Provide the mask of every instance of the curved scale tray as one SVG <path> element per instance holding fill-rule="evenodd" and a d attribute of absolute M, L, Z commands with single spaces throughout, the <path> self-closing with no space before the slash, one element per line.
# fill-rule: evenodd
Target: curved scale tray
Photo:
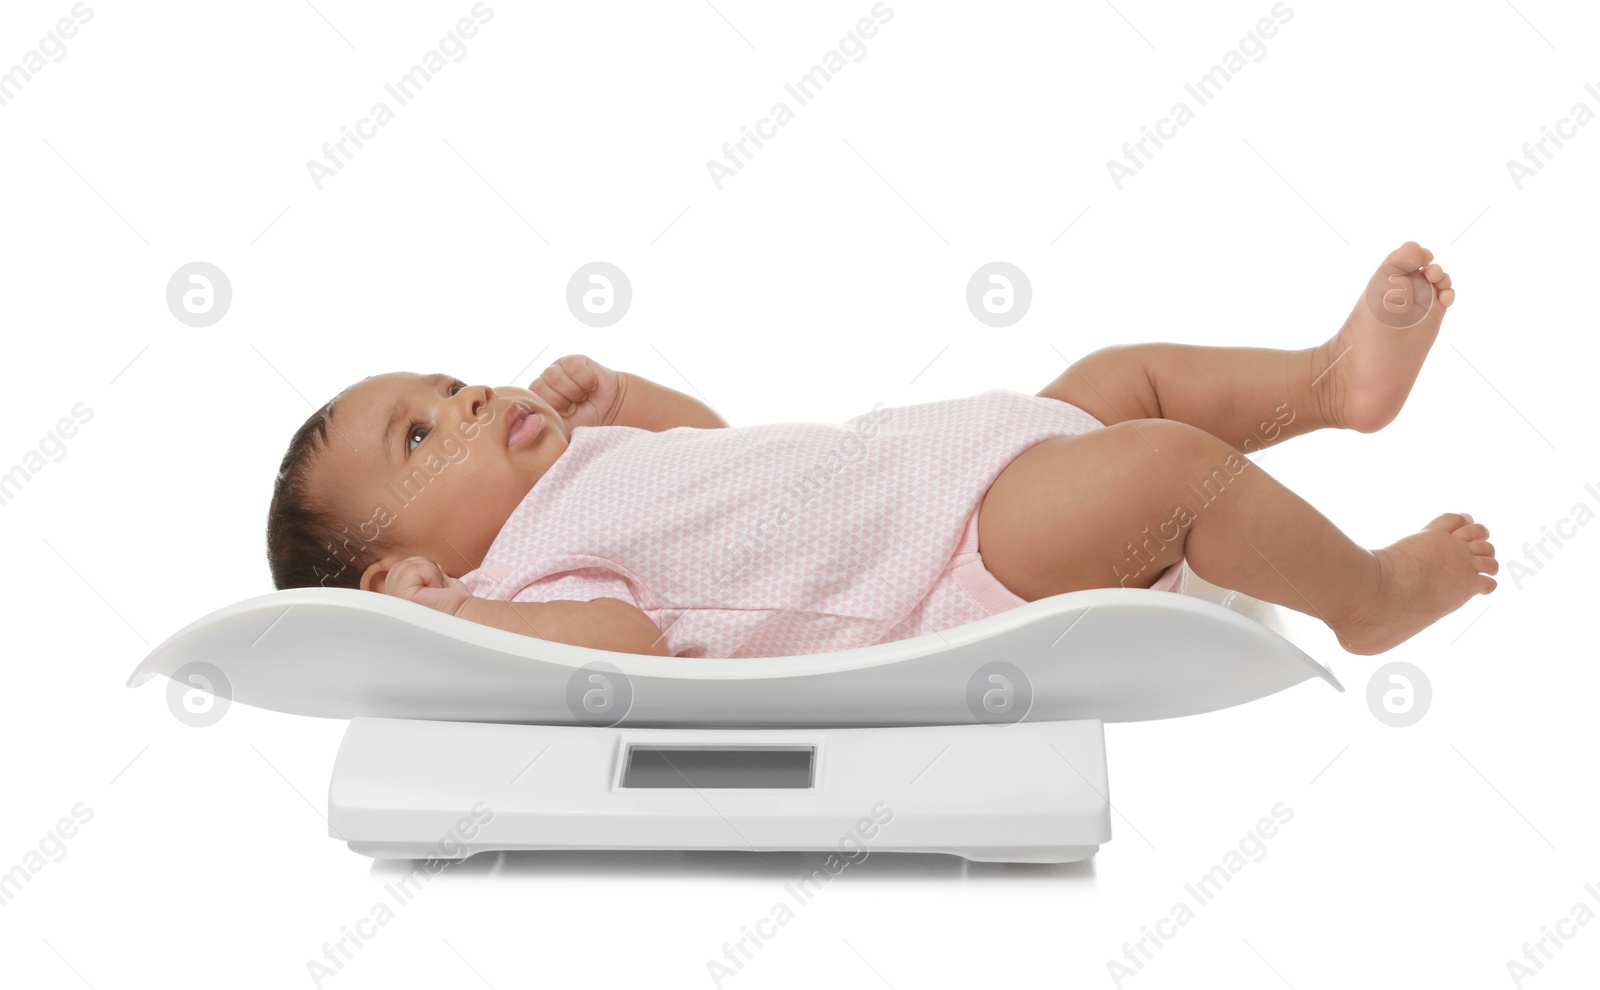
<path fill-rule="evenodd" d="M 1246 703 L 1316 677 L 1343 691 L 1333 673 L 1275 631 L 1274 606 L 1207 584 L 1185 568 L 1181 590 L 1093 589 L 1041 599 L 994 616 L 925 636 L 862 648 L 790 657 L 719 659 L 659 657 L 617 653 L 551 642 L 467 621 L 391 596 L 358 590 L 318 588 L 275 591 L 218 609 L 183 628 L 153 650 L 129 677 L 130 688 L 199 660 L 213 665 L 225 675 L 231 700 L 267 709 L 323 718 L 377 717 L 482 722 L 585 724 L 580 699 L 592 683 L 587 665 L 604 664 L 627 715 L 604 723 L 643 727 L 836 727 L 961 724 L 980 721 L 982 693 L 995 685 L 1011 685 L 1028 721 L 1083 719 L 1122 722 L 1192 715 Z M 996 661 L 1011 665 L 992 680 Z"/>

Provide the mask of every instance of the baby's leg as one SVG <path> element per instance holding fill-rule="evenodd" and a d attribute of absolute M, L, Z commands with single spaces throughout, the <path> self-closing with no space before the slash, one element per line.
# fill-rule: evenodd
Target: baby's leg
<path fill-rule="evenodd" d="M 1386 651 L 1478 595 L 1493 591 L 1498 567 L 1486 528 L 1462 514 L 1447 513 L 1386 548 L 1370 551 L 1352 542 L 1323 515 L 1222 440 L 1199 428 L 1170 420 L 1144 419 L 1035 444 L 1006 467 L 990 488 L 979 516 L 979 548 L 986 567 L 1004 585 L 1027 601 L 1087 588 L 1149 587 L 1164 568 L 1186 558 L 1194 572 L 1214 584 L 1315 616 L 1327 623 L 1350 653 L 1371 654 Z"/>
<path fill-rule="evenodd" d="M 1114 345 L 1093 352 L 1080 359 L 1039 394 L 1078 405 L 1108 426 L 1148 418 L 1179 421 L 1213 434 L 1241 452 L 1254 453 L 1285 439 L 1331 426 L 1320 398 L 1315 368 L 1319 360 L 1318 347 L 1294 351 L 1263 348 L 1188 345 L 1164 342 Z"/>
<path fill-rule="evenodd" d="M 1249 453 L 1293 436 L 1332 426 L 1371 433 L 1393 420 L 1406 400 L 1455 294 L 1450 278 L 1425 249 L 1409 241 L 1381 262 L 1341 329 L 1322 345 L 1296 350 L 1155 343 L 1109 346 L 1083 357 L 1038 394 L 1079 405 L 1107 425 L 1140 418 L 1164 418 L 1194 425 Z"/>

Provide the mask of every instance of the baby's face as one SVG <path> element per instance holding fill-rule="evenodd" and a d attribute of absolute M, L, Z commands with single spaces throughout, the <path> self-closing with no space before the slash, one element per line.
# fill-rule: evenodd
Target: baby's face
<path fill-rule="evenodd" d="M 400 546 L 362 576 L 363 589 L 381 591 L 388 568 L 401 559 L 421 554 L 435 561 L 453 578 L 479 567 L 496 535 L 535 483 L 566 450 L 571 436 L 564 421 L 535 392 L 512 386 L 469 386 L 447 375 L 422 375 L 400 372 L 370 377 L 342 392 L 329 419 L 329 445 L 312 468 L 312 494 L 332 499 L 353 535 L 352 543 L 383 533 Z"/>

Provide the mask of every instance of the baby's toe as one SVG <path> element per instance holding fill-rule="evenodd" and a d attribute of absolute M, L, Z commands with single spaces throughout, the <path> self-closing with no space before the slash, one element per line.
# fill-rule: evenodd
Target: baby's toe
<path fill-rule="evenodd" d="M 1455 296 L 1455 291 L 1452 287 L 1441 290 L 1438 294 L 1438 299 L 1442 307 L 1448 308 L 1453 303 Z"/>
<path fill-rule="evenodd" d="M 1469 523 L 1455 530 L 1453 534 L 1462 539 L 1469 541 L 1486 539 L 1488 535 L 1488 528 L 1482 524 L 1473 523 Z"/>
<path fill-rule="evenodd" d="M 1386 263 L 1392 264 L 1406 271 L 1415 271 L 1425 265 L 1432 260 L 1432 253 L 1414 241 L 1407 241 L 1395 250 L 1385 259 Z"/>

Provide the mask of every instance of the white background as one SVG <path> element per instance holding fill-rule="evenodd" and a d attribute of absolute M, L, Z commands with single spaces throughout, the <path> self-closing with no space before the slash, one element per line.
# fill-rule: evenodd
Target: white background
<path fill-rule="evenodd" d="M 1433 248 L 1460 292 L 1405 412 L 1383 433 L 1304 436 L 1259 460 L 1364 545 L 1382 547 L 1446 510 L 1487 522 L 1504 563 L 1600 493 L 1593 424 L 1596 123 L 1587 124 L 1519 191 L 1505 165 L 1600 85 L 1594 6 L 1550 0 L 1288 4 L 1294 16 L 1208 106 L 1184 93 L 1271 10 L 1271 2 L 923 5 L 897 0 L 879 34 L 719 192 L 705 169 L 871 10 L 868 0 L 772 6 L 736 0 L 522 6 L 499 0 L 478 35 L 319 192 L 305 169 L 471 8 L 471 3 L 166 3 L 133 9 L 91 0 L 92 20 L 1 109 L 0 278 L 9 434 L 0 471 L 21 463 L 78 401 L 94 416 L 0 511 L 7 641 L 0 871 L 12 868 L 80 801 L 94 815 L 0 912 L 0 980 L 17 987 L 310 987 L 306 963 L 371 912 L 393 875 L 326 836 L 325 789 L 344 723 L 235 706 L 217 726 L 193 730 L 168 713 L 164 680 L 131 692 L 123 680 L 154 645 L 212 609 L 271 590 L 262 541 L 272 477 L 290 435 L 316 405 L 365 375 L 405 369 L 522 386 L 558 355 L 578 352 L 704 398 L 731 423 L 840 421 L 873 408 L 1009 388 L 1035 393 L 1076 357 L 1107 343 L 1146 340 L 1303 348 L 1334 333 L 1381 256 L 1408 238 Z M 1050 868 L 965 865 L 954 857 L 871 855 L 811 900 L 725 987 L 1115 986 L 1106 968 L 1281 801 L 1294 819 L 1125 986 L 1514 986 L 1505 962 L 1594 896 L 1596 650 L 1591 635 L 1600 526 L 1588 525 L 1519 586 L 1509 579 L 1386 656 L 1353 657 L 1319 627 L 1306 642 L 1350 690 L 1310 682 L 1247 706 L 1191 718 L 1107 727 L 1115 838 L 1086 866 Z M 715 985 L 705 967 L 819 861 L 819 854 L 557 855 L 480 856 L 437 877 L 323 986 Z M 983 327 L 963 306 L 967 277 L 993 259 L 1017 264 L 1032 278 L 1034 308 L 1012 328 Z M 598 258 L 631 276 L 634 308 L 613 328 L 588 329 L 564 308 L 567 277 Z M 1387 728 L 1366 707 L 1367 678 L 1390 659 L 1426 670 L 1434 706 L 1413 728 Z M 211 328 L 181 325 L 163 302 L 169 275 L 200 259 L 231 277 L 233 308 Z M 72 4 L 29 0 L 0 6 L 0 69 L 33 48 Z M 1196 117 L 1118 192 L 1105 165 L 1181 99 Z M 1588 923 L 1524 986 L 1589 986 L 1600 969 L 1600 923 Z"/>

